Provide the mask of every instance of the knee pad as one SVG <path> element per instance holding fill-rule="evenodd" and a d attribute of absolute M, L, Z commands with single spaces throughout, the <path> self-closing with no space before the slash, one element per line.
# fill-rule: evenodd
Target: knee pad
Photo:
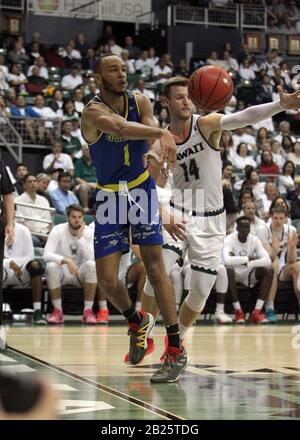
<path fill-rule="evenodd" d="M 31 260 L 33 261 L 29 261 L 26 266 L 26 270 L 27 270 L 31 278 L 38 277 L 36 276 L 41 276 L 43 273 L 43 268 L 41 262 L 38 260 Z"/>
<path fill-rule="evenodd" d="M 227 293 L 228 287 L 228 280 L 227 271 L 224 265 L 220 265 L 219 268 L 215 285 L 216 291 L 219 293 Z"/>
<path fill-rule="evenodd" d="M 186 297 L 185 301 L 189 308 L 195 312 L 200 313 L 203 309 L 206 301 L 216 280 L 216 275 L 207 273 L 192 269 L 191 278 L 191 287 L 189 295 Z"/>

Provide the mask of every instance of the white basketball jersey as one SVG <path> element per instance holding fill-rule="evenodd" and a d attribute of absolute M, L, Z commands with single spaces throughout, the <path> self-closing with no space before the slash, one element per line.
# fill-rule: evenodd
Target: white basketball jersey
<path fill-rule="evenodd" d="M 191 194 L 192 202 L 192 207 L 197 206 L 197 211 L 204 212 L 216 211 L 223 208 L 222 173 L 222 164 L 219 150 L 214 149 L 203 137 L 198 128 L 197 121 L 200 115 L 193 115 L 192 118 L 189 136 L 187 140 L 181 144 L 177 144 L 177 161 L 175 169 L 173 171 L 173 189 L 174 205 L 181 205 L 180 198 L 184 201 L 184 207 L 186 207 L 186 196 L 183 200 L 184 194 Z M 178 193 L 181 193 L 181 197 L 178 197 Z"/>
<path fill-rule="evenodd" d="M 254 257 L 261 258 L 265 252 L 263 248 L 261 243 L 258 238 L 250 233 L 247 238 L 246 242 L 243 243 L 238 240 L 238 232 L 233 232 L 226 237 L 224 241 L 224 251 L 228 252 L 231 256 L 240 257 L 245 257 L 245 256 L 249 258 Z"/>
<path fill-rule="evenodd" d="M 278 253 L 279 263 L 281 267 L 287 263 L 287 255 L 288 239 L 289 235 L 296 231 L 296 229 L 293 225 L 284 224 L 282 233 L 280 235 L 276 235 L 272 229 L 272 223 L 266 223 L 263 227 L 259 227 L 257 234 L 264 245 L 265 242 L 272 246 L 272 239 L 275 235 L 280 241 L 280 248 Z"/>

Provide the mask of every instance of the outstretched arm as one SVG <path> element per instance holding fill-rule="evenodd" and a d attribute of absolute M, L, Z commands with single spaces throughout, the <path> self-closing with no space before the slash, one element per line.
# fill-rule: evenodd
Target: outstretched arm
<path fill-rule="evenodd" d="M 232 130 L 255 124 L 287 109 L 295 109 L 300 108 L 300 90 L 290 94 L 283 92 L 282 88 L 279 85 L 277 88 L 280 98 L 278 101 L 269 103 L 252 106 L 240 112 L 229 115 L 224 115 L 213 113 L 202 118 L 202 124 L 205 128 L 206 136 L 210 136 L 213 132 L 223 130 Z"/>

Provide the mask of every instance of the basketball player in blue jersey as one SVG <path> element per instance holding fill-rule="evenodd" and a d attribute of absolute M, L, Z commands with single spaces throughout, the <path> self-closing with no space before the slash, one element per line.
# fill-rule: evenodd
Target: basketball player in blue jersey
<path fill-rule="evenodd" d="M 202 310 L 216 280 L 226 230 L 222 188 L 222 164 L 219 149 L 219 143 L 222 130 L 232 130 L 254 124 L 287 109 L 300 108 L 300 91 L 289 94 L 284 93 L 282 89 L 278 87 L 279 97 L 278 101 L 250 107 L 242 111 L 229 115 L 213 113 L 202 117 L 192 113 L 192 104 L 188 96 L 187 84 L 188 79 L 180 77 L 173 77 L 164 83 L 164 92 L 171 119 L 169 129 L 173 136 L 177 147 L 177 158 L 176 165 L 173 170 L 173 187 L 176 195 L 181 192 L 183 197 L 172 198 L 167 208 L 169 215 L 174 220 L 163 226 L 168 233 L 163 232 L 164 239 L 163 252 L 165 267 L 168 274 L 179 256 L 187 253 L 192 271 L 190 285 L 190 292 L 181 305 L 179 313 L 179 328 L 181 338 L 194 322 Z M 142 304 L 143 309 L 155 315 L 158 314 L 150 279 L 148 279 L 145 286 Z M 184 193 L 187 189 L 192 196 L 186 207 Z M 198 209 L 199 198 L 203 199 L 203 205 Z M 184 215 L 184 223 L 181 222 Z M 179 218 L 181 223 L 175 220 Z"/>
<path fill-rule="evenodd" d="M 130 300 L 127 289 L 118 279 L 119 262 L 122 254 L 129 251 L 129 229 L 133 244 L 139 245 L 147 275 L 153 287 L 167 330 L 168 345 L 162 358 L 163 362 L 161 369 L 151 378 L 151 382 L 175 382 L 187 365 L 187 355 L 180 343 L 174 293 L 172 285 L 165 271 L 162 255 L 162 238 L 155 184 L 145 167 L 145 157 L 161 169 L 165 162 L 172 168 L 176 159 L 176 147 L 173 137 L 167 130 L 156 128 L 150 101 L 144 95 L 135 95 L 127 90 L 126 65 L 120 57 L 113 55 L 106 55 L 95 62 L 94 77 L 100 92 L 86 106 L 82 115 L 81 125 L 82 133 L 89 146 L 92 160 L 96 169 L 98 184 L 97 200 L 99 204 L 95 224 L 94 247 L 98 282 L 105 292 L 110 302 L 121 311 L 128 322 L 130 338 L 129 357 L 130 364 L 138 364 L 144 357 L 147 347 L 147 337 L 154 324 L 152 314 L 137 312 Z M 129 218 L 123 223 L 124 194 L 126 213 L 137 207 L 144 213 L 143 220 L 134 225 Z M 109 209 L 114 207 L 117 214 L 116 221 L 104 222 L 101 214 L 104 203 L 108 203 Z M 148 146 L 156 140 L 160 141 L 160 156 L 154 153 L 148 152 Z M 142 198 L 137 201 L 134 195 L 138 189 L 147 195 L 146 201 Z"/>

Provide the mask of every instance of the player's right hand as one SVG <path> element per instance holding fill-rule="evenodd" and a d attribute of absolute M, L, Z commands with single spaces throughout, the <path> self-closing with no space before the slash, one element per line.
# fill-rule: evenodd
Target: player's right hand
<path fill-rule="evenodd" d="M 169 216 L 169 220 L 167 223 L 163 223 L 164 228 L 175 241 L 179 241 L 178 240 L 182 241 L 186 239 L 186 233 L 185 235 L 186 228 L 185 226 L 186 220 L 182 219 L 182 220 L 183 221 L 179 222 L 174 215 L 170 214 Z"/>

